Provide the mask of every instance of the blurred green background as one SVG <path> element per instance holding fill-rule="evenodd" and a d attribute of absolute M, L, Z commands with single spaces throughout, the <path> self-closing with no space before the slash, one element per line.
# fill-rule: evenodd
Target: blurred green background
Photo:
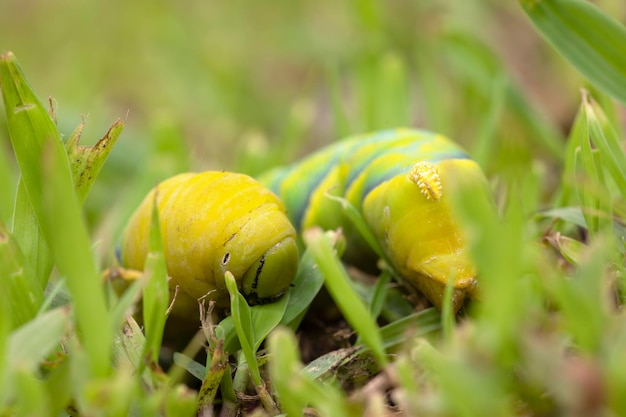
<path fill-rule="evenodd" d="M 186 170 L 226 169 L 255 174 L 274 165 L 286 163 L 317 147 L 351 134 L 407 124 L 444 133 L 467 147 L 495 181 L 538 164 L 548 172 L 544 186 L 547 197 L 557 181 L 564 148 L 564 138 L 580 102 L 581 77 L 538 36 L 516 2 L 486 1 L 354 0 L 343 2 L 325 0 L 227 1 L 84 1 L 0 0 L 0 47 L 13 51 L 40 97 L 53 96 L 60 129 L 67 137 L 84 116 L 87 122 L 82 144 L 93 144 L 118 116 L 127 124 L 86 204 L 89 220 L 106 263 L 126 217 L 148 189 L 167 176 Z M 626 4 L 617 0 L 596 1 L 610 16 L 626 17 Z M 0 124 L 1 145 L 9 147 L 4 116 Z"/>

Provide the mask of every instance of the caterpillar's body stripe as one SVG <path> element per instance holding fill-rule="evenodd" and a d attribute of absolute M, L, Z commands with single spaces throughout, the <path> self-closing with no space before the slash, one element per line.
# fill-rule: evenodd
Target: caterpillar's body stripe
<path fill-rule="evenodd" d="M 360 211 L 401 275 L 420 290 L 436 305 L 440 305 L 444 288 L 451 274 L 454 275 L 455 307 L 459 307 L 465 293 L 475 282 L 476 271 L 468 256 L 465 237 L 457 220 L 452 214 L 449 193 L 453 193 L 456 186 L 475 187 L 477 198 L 489 198 L 485 179 L 479 167 L 458 145 L 441 135 L 413 129 L 394 129 L 347 139 L 316 152 L 297 163 L 268 173 L 260 179 L 279 195 L 285 202 L 290 219 L 301 230 L 314 225 L 329 229 L 343 227 L 348 241 L 348 254 L 352 259 L 371 256 L 362 252 L 366 246 L 351 225 L 346 223 L 341 207 L 326 197 L 326 193 L 343 196 Z"/>
<path fill-rule="evenodd" d="M 346 167 L 347 171 L 341 174 L 343 176 L 336 185 L 341 194 L 353 196 L 352 203 L 360 207 L 362 198 L 383 182 L 408 171 L 414 163 L 420 160 L 435 162 L 451 159 L 470 159 L 458 146 L 442 136 L 428 132 L 405 129 L 399 129 L 379 132 L 370 136 L 364 135 L 342 141 L 318 151 L 299 163 L 271 172 L 271 177 L 261 177 L 262 182 L 281 196 L 287 203 L 290 217 L 297 227 L 306 226 L 302 223 L 306 209 L 310 208 L 311 196 L 319 187 L 322 181 L 339 167 Z M 361 194 L 354 195 L 353 185 L 359 176 L 365 176 Z M 394 159 L 393 164 L 383 161 L 386 158 Z"/>

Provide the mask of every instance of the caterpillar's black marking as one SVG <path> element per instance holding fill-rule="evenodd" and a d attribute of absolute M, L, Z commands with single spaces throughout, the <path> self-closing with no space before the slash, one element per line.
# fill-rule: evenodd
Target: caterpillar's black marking
<path fill-rule="evenodd" d="M 263 267 L 265 262 L 265 255 L 264 255 L 260 258 L 258 267 L 257 267 L 254 280 L 252 284 L 252 288 L 253 292 L 257 292 L 255 291 L 258 285 L 259 278 L 262 272 Z"/>

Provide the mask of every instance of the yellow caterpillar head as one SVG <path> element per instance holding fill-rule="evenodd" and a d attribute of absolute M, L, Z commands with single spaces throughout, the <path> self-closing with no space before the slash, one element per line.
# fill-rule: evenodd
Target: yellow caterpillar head
<path fill-rule="evenodd" d="M 211 171 L 197 174 L 181 174 L 164 181 L 148 194 L 132 216 L 124 232 L 121 247 L 121 261 L 127 268 L 142 269 L 147 255 L 150 220 L 154 194 L 158 188 L 157 203 L 171 294 L 179 287 L 172 314 L 193 320 L 198 318 L 198 299 L 205 296 L 216 303 L 218 308 L 227 308 L 229 299 L 224 280 L 224 274 L 227 270 L 233 273 L 244 296 L 253 304 L 273 301 L 285 292 L 295 276 L 298 260 L 295 230 L 287 218 L 283 205 L 276 196 L 255 180 L 243 174 Z"/>

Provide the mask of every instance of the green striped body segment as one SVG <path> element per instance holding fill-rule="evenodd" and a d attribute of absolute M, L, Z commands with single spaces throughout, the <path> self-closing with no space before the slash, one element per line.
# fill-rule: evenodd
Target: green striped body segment
<path fill-rule="evenodd" d="M 350 138 L 320 150 L 296 164 L 273 171 L 260 179 L 284 200 L 290 219 L 301 231 L 315 224 L 326 229 L 342 227 L 348 241 L 348 255 L 351 262 L 356 259 L 371 260 L 372 254 L 351 225 L 346 222 L 340 205 L 326 197 L 327 193 L 342 196 L 359 210 L 404 281 L 421 291 L 434 305 L 441 307 L 443 293 L 448 280 L 452 277 L 454 284 L 453 306 L 458 309 L 467 293 L 473 290 L 477 273 L 468 255 L 467 240 L 459 223 L 452 212 L 451 199 L 456 187 L 473 187 L 477 198 L 490 198 L 486 179 L 478 166 L 458 145 L 441 135 L 413 129 L 394 129 Z"/>

